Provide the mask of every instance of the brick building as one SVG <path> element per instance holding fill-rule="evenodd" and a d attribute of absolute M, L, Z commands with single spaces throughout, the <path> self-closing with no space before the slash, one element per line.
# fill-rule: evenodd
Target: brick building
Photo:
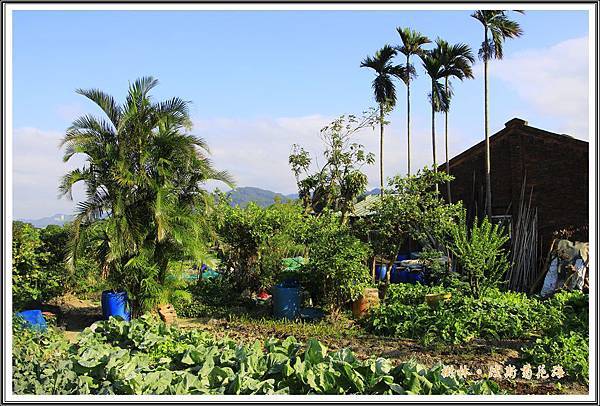
<path fill-rule="evenodd" d="M 588 142 L 576 139 L 564 134 L 558 134 L 529 126 L 526 121 L 514 117 L 505 124 L 505 128 L 490 137 L 492 204 L 492 211 L 494 216 L 508 215 L 514 223 L 512 216 L 518 211 L 523 180 L 526 179 L 526 194 L 527 198 L 533 187 L 532 206 L 537 208 L 539 242 L 542 256 L 546 255 L 554 231 L 570 227 L 587 227 L 589 222 L 589 209 L 588 205 L 589 191 L 589 147 Z M 451 195 L 454 202 L 462 200 L 470 215 L 482 216 L 485 211 L 485 143 L 483 140 L 450 160 L 450 174 L 456 178 L 451 183 Z M 445 165 L 440 165 L 439 170 L 445 170 Z M 441 190 L 445 196 L 446 189 L 442 186 Z"/>

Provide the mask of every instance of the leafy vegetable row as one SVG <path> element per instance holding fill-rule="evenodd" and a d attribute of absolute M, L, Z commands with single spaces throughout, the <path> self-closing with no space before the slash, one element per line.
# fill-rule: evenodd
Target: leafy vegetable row
<path fill-rule="evenodd" d="M 129 323 L 112 318 L 85 330 L 75 344 L 69 345 L 60 334 L 52 330 L 45 334 L 24 330 L 15 330 L 13 352 L 14 392 L 20 394 L 491 394 L 499 392 L 497 384 L 487 380 L 474 382 L 455 377 L 441 377 L 441 364 L 428 370 L 412 361 L 395 366 L 385 358 L 358 360 L 349 349 L 331 352 L 319 341 L 311 339 L 304 345 L 289 337 L 284 340 L 271 339 L 249 345 L 241 345 L 229 339 L 217 339 L 209 334 L 198 330 L 185 331 L 169 327 L 151 318 L 144 317 Z"/>

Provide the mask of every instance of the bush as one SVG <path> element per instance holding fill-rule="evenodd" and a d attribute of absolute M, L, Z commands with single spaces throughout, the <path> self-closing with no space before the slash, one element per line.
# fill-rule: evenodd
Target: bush
<path fill-rule="evenodd" d="M 503 229 L 490 223 L 486 216 L 479 225 L 476 219 L 469 233 L 466 224 L 465 217 L 462 215 L 462 220 L 451 228 L 451 237 L 449 248 L 454 255 L 463 274 L 470 287 L 471 294 L 476 298 L 480 297 L 487 289 L 499 286 L 502 278 L 509 267 L 507 255 L 503 247 L 509 238 Z"/>
<path fill-rule="evenodd" d="M 459 217 L 462 210 L 462 203 L 446 204 L 437 186 L 452 180 L 451 176 L 443 172 L 438 172 L 426 167 L 419 171 L 416 175 L 404 177 L 396 176 L 390 179 L 388 188 L 383 198 L 376 201 L 373 207 L 374 215 L 357 222 L 356 227 L 363 232 L 364 240 L 369 240 L 375 254 L 383 258 L 391 266 L 401 249 L 409 237 L 426 249 L 435 250 L 446 253 L 446 247 L 449 230 Z"/>
<path fill-rule="evenodd" d="M 306 287 L 317 302 L 339 308 L 348 301 L 357 299 L 370 282 L 369 270 L 366 264 L 371 251 L 367 245 L 351 234 L 350 228 L 346 224 L 341 224 L 338 217 L 328 214 L 324 214 L 314 221 L 308 241 L 309 260 L 302 268 L 302 284 Z"/>
<path fill-rule="evenodd" d="M 224 316 L 228 314 L 228 308 L 240 301 L 241 297 L 232 288 L 232 283 L 222 276 L 217 278 L 203 279 L 188 284 L 188 290 L 192 297 L 190 303 L 180 302 L 173 303 L 178 316 L 194 318 L 208 316 Z"/>
<path fill-rule="evenodd" d="M 221 270 L 232 283 L 238 292 L 248 289 L 255 291 L 261 288 L 269 288 L 278 281 L 282 268 L 282 260 L 287 257 L 295 256 L 303 253 L 304 248 L 301 242 L 304 233 L 302 229 L 305 223 L 301 207 L 292 203 L 280 204 L 275 204 L 267 208 L 262 208 L 251 202 L 246 208 L 236 207 L 231 207 L 228 200 L 222 196 L 211 220 L 217 234 L 218 243 L 217 248 L 218 256 L 221 260 Z"/>
<path fill-rule="evenodd" d="M 101 275 L 101 271 L 99 266 L 90 253 L 94 251 L 90 240 L 81 241 L 81 246 L 78 253 L 73 272 L 68 272 L 65 262 L 67 258 L 71 229 L 71 225 L 68 223 L 62 226 L 54 225 L 50 225 L 40 230 L 40 238 L 43 245 L 43 249 L 48 255 L 47 266 L 47 270 L 53 273 L 63 275 L 64 279 L 64 291 L 72 293 L 79 296 L 87 296 L 109 288 L 108 283 Z"/>
<path fill-rule="evenodd" d="M 12 287 L 13 305 L 16 310 L 41 303 L 59 295 L 63 292 L 66 278 L 64 268 L 53 262 L 53 256 L 47 252 L 40 235 L 40 230 L 35 228 L 31 224 L 19 222 L 13 222 L 12 253 Z"/>

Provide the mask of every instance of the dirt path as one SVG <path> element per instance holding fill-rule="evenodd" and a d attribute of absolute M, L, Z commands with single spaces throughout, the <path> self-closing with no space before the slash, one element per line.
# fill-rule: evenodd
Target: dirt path
<path fill-rule="evenodd" d="M 68 338 L 70 342 L 74 342 L 81 331 L 95 322 L 102 319 L 102 309 L 99 301 L 87 300 L 83 300 L 71 295 L 66 295 L 55 299 L 48 304 L 54 308 L 57 316 L 57 326 L 64 330 L 64 334 Z"/>

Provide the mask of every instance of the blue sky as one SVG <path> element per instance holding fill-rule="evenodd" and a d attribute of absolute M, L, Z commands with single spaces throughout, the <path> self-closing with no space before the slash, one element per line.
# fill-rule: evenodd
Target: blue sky
<path fill-rule="evenodd" d="M 153 94 L 157 99 L 178 96 L 193 102 L 191 111 L 195 124 L 194 132 L 208 140 L 216 165 L 233 173 L 240 186 L 257 186 L 287 193 L 295 192 L 294 179 L 286 163 L 291 143 L 303 144 L 316 153 L 319 147 L 318 128 L 340 114 L 359 113 L 374 104 L 370 85 L 372 72 L 359 68 L 360 61 L 386 43 L 395 45 L 400 41 L 394 27 L 409 26 L 433 38 L 438 36 L 452 42 L 466 42 L 477 52 L 483 29 L 468 11 L 221 11 L 16 11 L 13 15 L 14 216 L 30 218 L 70 211 L 73 203 L 56 199 L 57 178 L 69 167 L 61 162 L 57 142 L 74 118 L 83 113 L 99 113 L 92 104 L 73 92 L 77 88 L 99 87 L 122 100 L 129 81 L 146 74 L 158 77 L 160 84 Z M 513 14 L 524 30 L 524 37 L 505 43 L 505 60 L 490 66 L 490 131 L 499 131 L 511 117 L 520 116 L 534 126 L 587 139 L 587 51 L 588 17 L 586 11 L 528 11 L 525 15 Z M 450 115 L 451 157 L 483 138 L 483 85 L 480 62 L 474 68 L 477 79 L 454 84 L 455 94 Z M 428 81 L 417 63 L 419 76 L 412 89 L 414 149 L 417 164 L 430 164 L 430 116 L 427 100 Z M 398 83 L 399 99 L 386 140 L 386 174 L 391 175 L 405 171 L 405 86 Z M 371 132 L 359 140 L 375 153 L 378 137 Z M 443 123 L 440 115 L 438 156 L 443 156 Z M 377 185 L 377 167 L 368 169 L 371 186 Z"/>

